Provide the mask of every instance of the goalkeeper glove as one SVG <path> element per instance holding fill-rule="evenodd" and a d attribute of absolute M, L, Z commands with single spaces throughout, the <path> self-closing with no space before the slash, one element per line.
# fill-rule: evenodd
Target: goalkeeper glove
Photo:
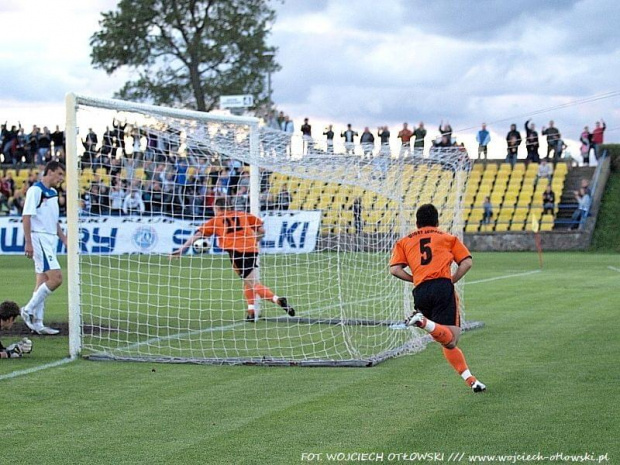
<path fill-rule="evenodd" d="M 16 343 L 9 345 L 5 350 L 9 358 L 20 358 L 24 354 L 31 353 L 33 345 L 32 341 L 28 338 L 24 338 Z"/>

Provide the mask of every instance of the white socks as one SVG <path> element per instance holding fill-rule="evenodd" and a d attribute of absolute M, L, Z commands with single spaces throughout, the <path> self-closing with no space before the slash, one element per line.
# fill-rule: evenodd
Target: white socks
<path fill-rule="evenodd" d="M 421 329 L 423 329 L 429 333 L 430 333 L 435 330 L 435 323 L 427 318 L 425 318 L 425 324 L 423 328 Z"/>
<path fill-rule="evenodd" d="M 44 282 L 33 294 L 32 298 L 25 307 L 26 313 L 33 315 L 35 320 L 43 320 L 44 304 L 45 300 L 52 292 Z"/>

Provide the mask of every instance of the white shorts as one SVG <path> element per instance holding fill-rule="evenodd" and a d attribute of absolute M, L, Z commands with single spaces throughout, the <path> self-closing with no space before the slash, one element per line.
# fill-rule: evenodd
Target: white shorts
<path fill-rule="evenodd" d="M 59 239 L 57 235 L 32 232 L 33 257 L 35 265 L 35 272 L 40 274 L 52 270 L 59 270 L 60 266 L 56 254 Z"/>

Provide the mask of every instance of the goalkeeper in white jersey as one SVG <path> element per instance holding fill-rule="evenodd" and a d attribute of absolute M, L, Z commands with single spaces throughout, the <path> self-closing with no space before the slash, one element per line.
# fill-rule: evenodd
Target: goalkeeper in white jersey
<path fill-rule="evenodd" d="M 16 343 L 12 344 L 5 348 L 0 341 L 0 359 L 11 358 L 19 358 L 24 354 L 32 352 L 32 342 L 28 338 L 24 338 Z M 0 304 L 0 329 L 7 330 L 11 328 L 20 311 L 19 307 L 15 302 L 9 301 L 5 301 Z"/>
<path fill-rule="evenodd" d="M 41 181 L 37 182 L 28 189 L 22 215 L 23 227 L 25 239 L 25 256 L 34 260 L 36 277 L 36 285 L 31 299 L 21 310 L 21 316 L 28 327 L 34 332 L 44 335 L 53 335 L 58 334 L 58 330 L 46 327 L 43 323 L 45 299 L 62 284 L 62 273 L 56 254 L 58 243 L 58 237 L 67 246 L 67 239 L 59 223 L 59 214 L 58 193 L 56 189 L 64 180 L 65 170 L 63 165 L 56 161 L 50 161 L 45 167 Z"/>

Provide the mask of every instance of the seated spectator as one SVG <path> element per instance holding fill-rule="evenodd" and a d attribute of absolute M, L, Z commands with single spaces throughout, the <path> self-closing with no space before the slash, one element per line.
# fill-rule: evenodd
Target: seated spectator
<path fill-rule="evenodd" d="M 277 196 L 276 203 L 276 209 L 281 210 L 288 210 L 291 202 L 292 201 L 292 197 L 288 190 L 285 184 L 280 191 Z"/>
<path fill-rule="evenodd" d="M 8 214 L 10 210 L 9 204 L 9 200 L 13 195 L 13 188 L 9 180 L 9 177 L 0 178 L 0 211 L 4 206 L 4 211 Z"/>
<path fill-rule="evenodd" d="M 249 198 L 247 189 L 244 187 L 239 187 L 236 194 L 232 198 L 231 203 L 234 211 L 238 211 L 245 212 L 249 211 Z"/>
<path fill-rule="evenodd" d="M 581 181 L 580 187 L 584 189 L 589 196 L 591 196 L 592 193 L 590 188 L 589 185 L 589 180 L 585 178 L 584 177 Z M 575 194 L 577 193 L 576 191 Z"/>
<path fill-rule="evenodd" d="M 29 184 L 27 182 L 23 182 L 21 187 L 14 192 L 13 197 L 9 201 L 10 214 L 15 215 L 21 216 L 23 211 L 26 195 L 27 189 L 29 188 Z"/>
<path fill-rule="evenodd" d="M 146 208 L 140 191 L 131 187 L 130 187 L 128 192 L 124 199 L 122 208 L 123 214 L 128 215 L 139 215 L 144 213 Z"/>
<path fill-rule="evenodd" d="M 552 165 L 548 163 L 546 159 L 542 159 L 538 168 L 536 179 L 536 184 L 541 178 L 545 178 L 549 181 L 551 181 L 553 174 L 553 167 Z"/>
<path fill-rule="evenodd" d="M 109 194 L 109 202 L 110 214 L 115 216 L 119 216 L 122 214 L 123 204 L 125 197 L 125 192 L 120 181 L 116 181 L 113 185 L 111 190 Z"/>
<path fill-rule="evenodd" d="M 575 198 L 578 203 L 578 207 L 573 214 L 572 219 L 573 223 L 570 229 L 577 229 L 583 219 L 587 217 L 591 204 L 591 198 L 585 188 L 581 187 L 579 191 L 575 191 Z"/>
<path fill-rule="evenodd" d="M 90 197 L 90 213 L 93 215 L 103 215 L 107 214 L 107 197 L 101 191 L 100 185 L 97 183 L 92 183 L 89 191 Z"/>
<path fill-rule="evenodd" d="M 145 206 L 147 211 L 153 215 L 159 215 L 163 212 L 164 200 L 164 195 L 161 182 L 156 179 L 151 181 L 147 188 L 145 192 L 146 199 L 145 200 Z"/>
<path fill-rule="evenodd" d="M 489 195 L 488 197 L 487 195 L 484 200 L 483 207 L 483 216 L 481 221 L 481 225 L 486 225 L 490 224 L 493 214 L 492 204 L 491 204 Z"/>
<path fill-rule="evenodd" d="M 555 194 L 552 190 L 551 183 L 546 188 L 546 189 L 543 193 L 542 197 L 543 207 L 543 215 L 548 214 L 554 215 L 555 201 Z"/>

